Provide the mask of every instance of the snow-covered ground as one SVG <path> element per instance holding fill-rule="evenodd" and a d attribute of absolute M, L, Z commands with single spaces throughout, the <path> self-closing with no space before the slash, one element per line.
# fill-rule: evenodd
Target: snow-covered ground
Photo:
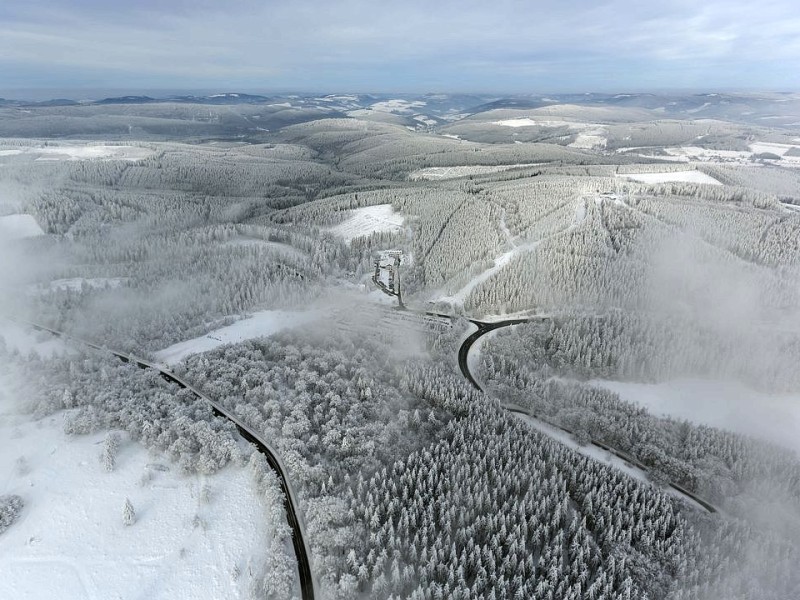
<path fill-rule="evenodd" d="M 224 344 L 235 343 L 254 338 L 271 335 L 281 330 L 300 326 L 321 318 L 321 313 L 314 311 L 297 311 L 267 310 L 253 313 L 250 317 L 237 321 L 231 325 L 214 330 L 203 336 L 177 343 L 155 353 L 157 360 L 162 363 L 169 365 L 175 364 L 191 354 L 206 352 Z"/>
<path fill-rule="evenodd" d="M 437 180 L 454 178 L 475 175 L 489 174 L 506 171 L 511 169 L 538 166 L 544 163 L 524 163 L 517 164 L 486 166 L 462 166 L 440 167 L 432 167 L 419 169 L 414 171 L 409 174 L 409 179 L 414 180 Z"/>
<path fill-rule="evenodd" d="M 798 148 L 792 145 L 763 142 L 758 142 L 750 145 L 750 151 L 725 150 L 711 149 L 694 146 L 672 147 L 662 148 L 666 154 L 639 153 L 638 156 L 646 158 L 656 158 L 663 161 L 682 162 L 700 162 L 708 164 L 716 164 L 725 165 L 738 164 L 751 166 L 761 164 L 754 160 L 754 155 L 765 153 L 771 153 L 782 157 L 778 164 L 785 167 L 800 167 L 800 156 L 785 156 L 791 148 Z M 645 148 L 635 147 L 619 148 L 617 152 L 629 152 L 635 150 L 644 150 Z"/>
<path fill-rule="evenodd" d="M 752 152 L 757 154 L 764 153 L 771 153 L 783 157 L 790 149 L 798 149 L 798 146 L 794 145 L 786 144 L 762 142 L 758 142 L 750 145 Z"/>
<path fill-rule="evenodd" d="M 437 125 L 437 121 L 428 117 L 424 115 L 413 115 L 413 119 L 419 122 L 424 125 L 433 126 Z"/>
<path fill-rule="evenodd" d="M 401 113 L 402 114 L 414 112 L 414 108 L 420 108 L 425 106 L 426 102 L 417 100 L 411 101 L 400 99 L 392 99 L 374 103 L 369 107 L 373 110 L 383 112 Z"/>
<path fill-rule="evenodd" d="M 657 415 L 668 415 L 769 440 L 800 452 L 800 395 L 771 395 L 752 390 L 739 383 L 708 380 L 687 379 L 651 384 L 596 380 L 593 384 L 619 394 L 622 399 L 644 407 Z"/>
<path fill-rule="evenodd" d="M 587 132 L 578 134 L 573 142 L 567 145 L 574 148 L 583 149 L 605 148 L 607 144 L 607 139 L 603 133 L 604 132 Z"/>
<path fill-rule="evenodd" d="M 607 144 L 607 130 L 599 124 L 558 119 L 524 118 L 525 117 L 495 121 L 491 123 L 502 127 L 519 128 L 524 127 L 557 128 L 565 127 L 573 131 L 580 132 L 569 146 L 581 149 L 605 148 Z"/>
<path fill-rule="evenodd" d="M 405 219 L 401 213 L 395 212 L 390 204 L 382 204 L 350 210 L 350 216 L 344 221 L 327 229 L 333 233 L 342 237 L 349 242 L 357 237 L 364 236 L 377 232 L 388 232 L 401 230 Z"/>
<path fill-rule="evenodd" d="M 249 564 L 257 569 L 266 559 L 265 540 L 276 524 L 269 523 L 248 470 L 230 465 L 212 477 L 184 476 L 163 456 L 154 456 L 123 435 L 114 471 L 106 472 L 99 461 L 104 433 L 72 437 L 63 432 L 64 412 L 33 423 L 29 416 L 14 414 L 6 403 L 0 406 L 0 494 L 19 494 L 26 502 L 20 517 L 0 538 L 0 598 L 27 600 L 126 598 L 215 600 L 219 598 L 249 598 Z M 130 526 L 123 525 L 122 512 L 127 497 L 136 511 L 136 522 Z M 200 491 L 205 485 L 210 493 L 207 502 Z"/>
<path fill-rule="evenodd" d="M 542 127 L 553 128 L 558 127 L 581 128 L 588 126 L 587 124 L 561 120 L 543 119 L 521 118 L 515 118 L 505 120 L 493 121 L 492 124 L 501 126 L 514 128 L 525 127 Z"/>
<path fill-rule="evenodd" d="M 37 160 L 95 160 L 99 159 L 106 160 L 140 160 L 154 154 L 154 150 L 141 147 L 120 145 L 120 146 L 96 144 L 65 144 L 61 145 L 33 146 L 16 147 L 11 149 L 0 150 L 0 156 L 32 155 Z"/>
<path fill-rule="evenodd" d="M 0 217 L 0 242 L 9 240 L 20 239 L 44 235 L 44 232 L 33 216 L 26 214 L 15 214 Z"/>
<path fill-rule="evenodd" d="M 696 170 L 656 173 L 617 174 L 620 177 L 639 182 L 651 184 L 674 182 L 682 182 L 700 184 L 721 185 L 721 183 L 712 177 L 706 174 Z"/>

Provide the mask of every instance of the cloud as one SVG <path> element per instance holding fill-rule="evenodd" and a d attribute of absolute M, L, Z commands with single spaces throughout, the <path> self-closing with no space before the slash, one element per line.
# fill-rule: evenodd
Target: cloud
<path fill-rule="evenodd" d="M 741 0 L 698 2 L 641 3 L 635 0 L 576 1 L 572 2 L 499 0 L 492 2 L 368 2 L 363 0 L 274 2 L 270 1 L 142 0 L 130 4 L 95 0 L 6 0 L 0 8 L 0 65 L 13 87 L 36 87 L 38 80 L 48 80 L 52 86 L 90 80 L 123 87 L 132 81 L 152 87 L 165 84 L 195 86 L 237 85 L 252 88 L 327 88 L 371 90 L 424 87 L 510 90 L 585 89 L 583 81 L 610 89 L 651 87 L 655 78 L 664 87 L 777 87 L 798 86 L 800 77 L 792 67 L 800 57 L 800 16 L 791 0 L 751 3 Z"/>

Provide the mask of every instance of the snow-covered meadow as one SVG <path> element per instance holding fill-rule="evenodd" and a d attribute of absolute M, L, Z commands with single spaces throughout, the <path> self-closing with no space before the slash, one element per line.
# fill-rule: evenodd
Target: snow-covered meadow
<path fill-rule="evenodd" d="M 643 183 L 651 184 L 679 182 L 714 185 L 721 185 L 721 183 L 712 177 L 706 174 L 696 170 L 655 173 L 618 174 L 619 177 Z"/>
<path fill-rule="evenodd" d="M 401 230 L 405 220 L 403 215 L 394 211 L 390 204 L 380 204 L 352 210 L 349 217 L 342 222 L 328 229 L 333 233 L 340 236 L 349 242 L 358 237 L 377 232 L 388 232 Z"/>
<path fill-rule="evenodd" d="M 416 170 L 409 174 L 409 179 L 414 180 L 426 180 L 431 181 L 463 177 L 473 175 L 481 175 L 502 172 L 512 169 L 537 166 L 543 163 L 523 163 L 521 164 L 514 164 L 490 166 L 475 165 L 444 167 L 430 167 Z"/>
<path fill-rule="evenodd" d="M 138 146 L 122 145 L 88 144 L 56 144 L 48 143 L 48 145 L 36 145 L 8 148 L 0 150 L 0 157 L 21 156 L 29 156 L 38 161 L 79 160 L 127 160 L 134 161 L 146 158 L 154 153 L 152 149 Z"/>
<path fill-rule="evenodd" d="M 230 465 L 213 476 L 183 475 L 166 457 L 150 453 L 122 433 L 112 472 L 100 460 L 107 432 L 72 437 L 64 432 L 65 411 L 38 420 L 17 412 L 12 384 L 5 378 L 0 385 L 0 495 L 16 494 L 25 502 L 19 517 L 0 537 L 0 598 L 32 600 L 145 597 L 149 599 L 185 597 L 206 599 L 250 597 L 250 568 L 256 569 L 267 560 L 264 541 L 276 524 L 268 521 L 253 479 L 246 468 Z M 133 525 L 123 524 L 123 508 L 128 498 L 136 512 Z"/>
<path fill-rule="evenodd" d="M 177 343 L 155 353 L 157 360 L 168 365 L 176 364 L 191 354 L 206 352 L 221 345 L 235 343 L 254 338 L 273 334 L 284 329 L 295 327 L 310 323 L 320 318 L 320 313 L 311 310 L 305 311 L 266 310 L 255 312 L 251 315 L 232 324 L 212 331 L 202 336 Z"/>

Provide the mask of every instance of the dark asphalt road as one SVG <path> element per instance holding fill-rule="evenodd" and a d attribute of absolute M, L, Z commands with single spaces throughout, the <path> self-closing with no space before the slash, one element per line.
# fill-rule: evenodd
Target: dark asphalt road
<path fill-rule="evenodd" d="M 529 319 L 511 319 L 494 322 L 470 321 L 479 328 L 464 340 L 459 348 L 458 357 L 459 368 L 466 379 L 478 390 L 484 391 L 471 372 L 468 363 L 468 355 L 471 348 L 481 337 L 494 330 L 527 322 L 545 320 L 541 317 Z M 629 454 L 599 441 L 593 439 L 590 444 L 607 451 L 645 472 L 649 472 L 648 467 Z M 685 496 L 693 500 L 710 513 L 718 512 L 715 506 L 678 484 L 670 482 L 669 486 Z M 541 420 L 542 419 L 526 408 L 507 405 L 502 405 L 507 411 L 525 414 L 533 418 Z M 571 430 L 546 420 L 546 424 L 573 435 Z"/>
<path fill-rule="evenodd" d="M 277 454 L 259 434 L 234 415 L 176 374 L 148 361 L 129 354 L 107 349 L 96 344 L 32 322 L 8 318 L 12 321 L 101 351 L 107 351 L 122 361 L 132 363 L 143 369 L 152 369 L 158 371 L 163 378 L 191 392 L 211 405 L 215 415 L 222 416 L 233 422 L 242 437 L 253 444 L 265 457 L 269 465 L 277 475 L 280 487 L 284 495 L 284 505 L 291 530 L 294 549 L 298 565 L 299 578 L 303 600 L 315 600 L 315 585 L 305 538 L 303 534 L 303 526 L 297 511 L 297 500 L 288 481 L 286 471 Z"/>

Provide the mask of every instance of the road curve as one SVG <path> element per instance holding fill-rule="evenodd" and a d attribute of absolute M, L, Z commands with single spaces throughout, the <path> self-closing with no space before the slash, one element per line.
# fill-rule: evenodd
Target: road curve
<path fill-rule="evenodd" d="M 303 600 L 314 600 L 316 586 L 310 563 L 310 554 L 304 534 L 304 525 L 297 511 L 298 502 L 287 477 L 287 472 L 275 450 L 254 430 L 229 411 L 197 389 L 183 378 L 158 365 L 130 354 L 112 350 L 60 331 L 36 323 L 9 317 L 5 317 L 10 321 L 36 329 L 113 355 L 123 362 L 131 363 L 142 369 L 152 369 L 158 371 L 162 378 L 190 391 L 196 396 L 210 404 L 215 415 L 225 417 L 233 423 L 242 437 L 253 444 L 262 453 L 277 476 L 284 498 L 284 504 L 288 522 L 292 532 L 292 539 L 298 567 L 301 592 Z"/>
<path fill-rule="evenodd" d="M 494 322 L 487 322 L 470 319 L 470 322 L 476 325 L 478 329 L 466 338 L 459 347 L 458 356 L 459 368 L 466 379 L 479 391 L 485 391 L 475 378 L 469 368 L 468 355 L 471 348 L 481 337 L 494 330 L 528 322 L 545 320 L 544 317 L 508 319 Z M 595 446 L 611 453 L 623 460 L 645 472 L 649 472 L 649 468 L 634 457 L 625 452 L 608 445 L 593 438 L 590 443 Z M 503 408 L 510 412 L 521 413 L 561 430 L 573 436 L 575 434 L 571 430 L 541 417 L 524 407 L 508 404 L 502 404 Z M 681 494 L 691 499 L 710 513 L 716 513 L 718 508 L 677 483 L 669 482 L 669 486 Z"/>

